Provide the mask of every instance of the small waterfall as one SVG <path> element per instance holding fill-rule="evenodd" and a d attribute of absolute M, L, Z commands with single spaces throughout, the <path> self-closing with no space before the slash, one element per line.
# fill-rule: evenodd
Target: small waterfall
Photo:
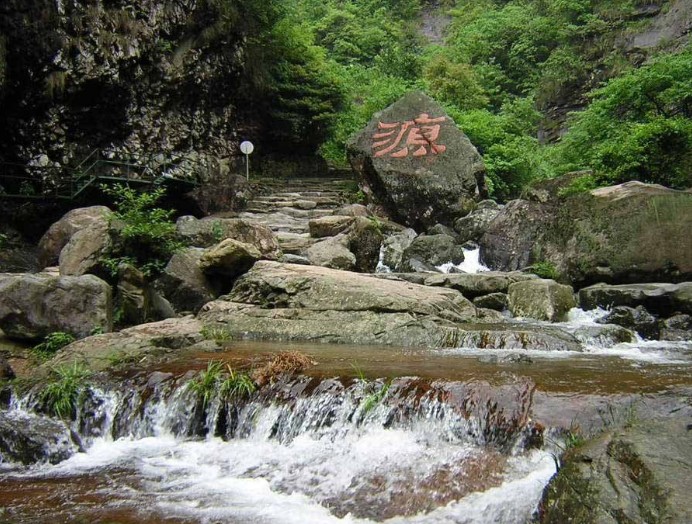
<path fill-rule="evenodd" d="M 518 515 L 500 522 L 525 522 L 536 504 L 542 488 L 554 470 L 542 445 L 542 427 L 531 422 L 530 415 L 534 386 L 530 381 L 495 387 L 483 382 L 465 383 L 402 378 L 392 380 L 324 379 L 301 376 L 283 376 L 244 398 L 224 398 L 217 389 L 205 401 L 188 385 L 195 374 L 156 373 L 131 378 L 120 383 L 103 382 L 86 390 L 70 424 L 44 416 L 38 391 L 13 399 L 9 409 L 0 413 L 0 428 L 19 415 L 58 426 L 66 453 L 59 457 L 46 452 L 41 460 L 60 463 L 26 471 L 5 463 L 14 477 L 25 481 L 36 473 L 76 479 L 115 467 L 128 480 L 122 492 L 104 489 L 110 504 L 130 506 L 141 517 L 154 506 L 160 510 L 206 522 L 230 517 L 233 522 L 255 522 L 259 517 L 256 507 L 264 507 L 261 522 L 286 522 L 283 511 L 297 511 L 295 522 L 329 522 L 344 518 L 353 522 L 444 522 L 461 510 L 463 499 L 485 493 L 494 500 L 504 487 L 514 490 L 527 481 L 531 495 L 513 509 Z M 458 521 L 454 522 L 483 522 L 475 517 Z M 439 515 L 430 521 L 421 515 Z M 534 474 L 540 481 L 526 480 Z"/>

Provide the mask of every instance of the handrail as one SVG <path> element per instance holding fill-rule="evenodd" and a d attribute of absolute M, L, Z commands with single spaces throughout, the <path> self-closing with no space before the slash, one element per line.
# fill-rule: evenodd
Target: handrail
<path fill-rule="evenodd" d="M 185 161 L 191 166 L 207 166 L 208 164 L 180 155 L 158 159 L 153 155 L 147 158 L 148 162 L 137 163 L 132 161 L 115 158 L 103 158 L 102 151 L 93 149 L 75 168 L 62 168 L 58 166 L 32 166 L 18 163 L 0 162 L 0 189 L 3 180 L 14 181 L 16 187 L 27 184 L 26 193 L 17 190 L 13 193 L 0 192 L 0 198 L 45 198 L 74 199 L 98 180 L 110 183 L 117 181 L 142 183 L 152 185 L 164 182 L 177 182 L 194 186 L 198 182 L 192 178 L 172 176 L 168 171 L 180 165 Z M 21 171 L 20 175 L 8 174 L 12 170 Z M 59 177 L 57 173 L 67 173 L 69 177 Z M 32 173 L 43 173 L 43 176 L 31 176 Z"/>

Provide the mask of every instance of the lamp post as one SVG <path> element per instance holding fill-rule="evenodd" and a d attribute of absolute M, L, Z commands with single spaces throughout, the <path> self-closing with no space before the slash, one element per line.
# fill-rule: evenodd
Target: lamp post
<path fill-rule="evenodd" d="M 249 182 L 249 155 L 254 151 L 254 145 L 249 141 L 243 141 L 240 145 L 241 152 L 245 155 L 246 165 L 246 178 Z"/>

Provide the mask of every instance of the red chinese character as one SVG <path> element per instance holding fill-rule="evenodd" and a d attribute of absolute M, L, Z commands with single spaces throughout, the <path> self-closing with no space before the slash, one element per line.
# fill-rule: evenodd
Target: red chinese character
<path fill-rule="evenodd" d="M 414 157 L 426 156 L 430 151 L 434 154 L 444 153 L 446 146 L 434 143 L 439 138 L 440 128 L 440 123 L 444 121 L 445 117 L 432 118 L 426 113 L 422 113 L 415 119 L 410 121 L 389 123 L 378 122 L 378 132 L 373 137 L 373 149 L 382 148 L 374 153 L 375 158 L 389 154 L 393 158 L 403 158 L 409 155 L 409 149 L 414 149 L 412 153 Z M 401 148 L 395 151 L 399 147 Z"/>

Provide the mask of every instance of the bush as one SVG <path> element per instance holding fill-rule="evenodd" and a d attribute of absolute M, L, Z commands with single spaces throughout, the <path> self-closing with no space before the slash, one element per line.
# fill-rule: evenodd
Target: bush
<path fill-rule="evenodd" d="M 85 365 L 74 362 L 71 366 L 67 365 L 57 367 L 52 370 L 52 376 L 50 381 L 44 388 L 41 394 L 41 400 L 45 405 L 47 412 L 63 419 L 74 419 L 79 401 L 85 393 L 88 387 L 87 379 L 91 376 L 91 372 L 87 369 Z"/>
<path fill-rule="evenodd" d="M 52 358 L 59 350 L 75 341 L 75 337 L 68 333 L 62 332 L 54 332 L 45 337 L 44 341 L 32 348 L 31 352 L 41 360 L 46 360 Z"/>
<path fill-rule="evenodd" d="M 122 184 L 111 187 L 102 187 L 103 191 L 114 197 L 116 210 L 111 219 L 111 226 L 115 237 L 114 244 L 105 263 L 115 276 L 121 263 L 131 263 L 149 277 L 159 274 L 170 258 L 182 245 L 176 238 L 176 226 L 172 219 L 173 211 L 155 207 L 156 203 L 164 196 L 165 189 L 157 188 L 150 192 L 139 192 Z"/>

